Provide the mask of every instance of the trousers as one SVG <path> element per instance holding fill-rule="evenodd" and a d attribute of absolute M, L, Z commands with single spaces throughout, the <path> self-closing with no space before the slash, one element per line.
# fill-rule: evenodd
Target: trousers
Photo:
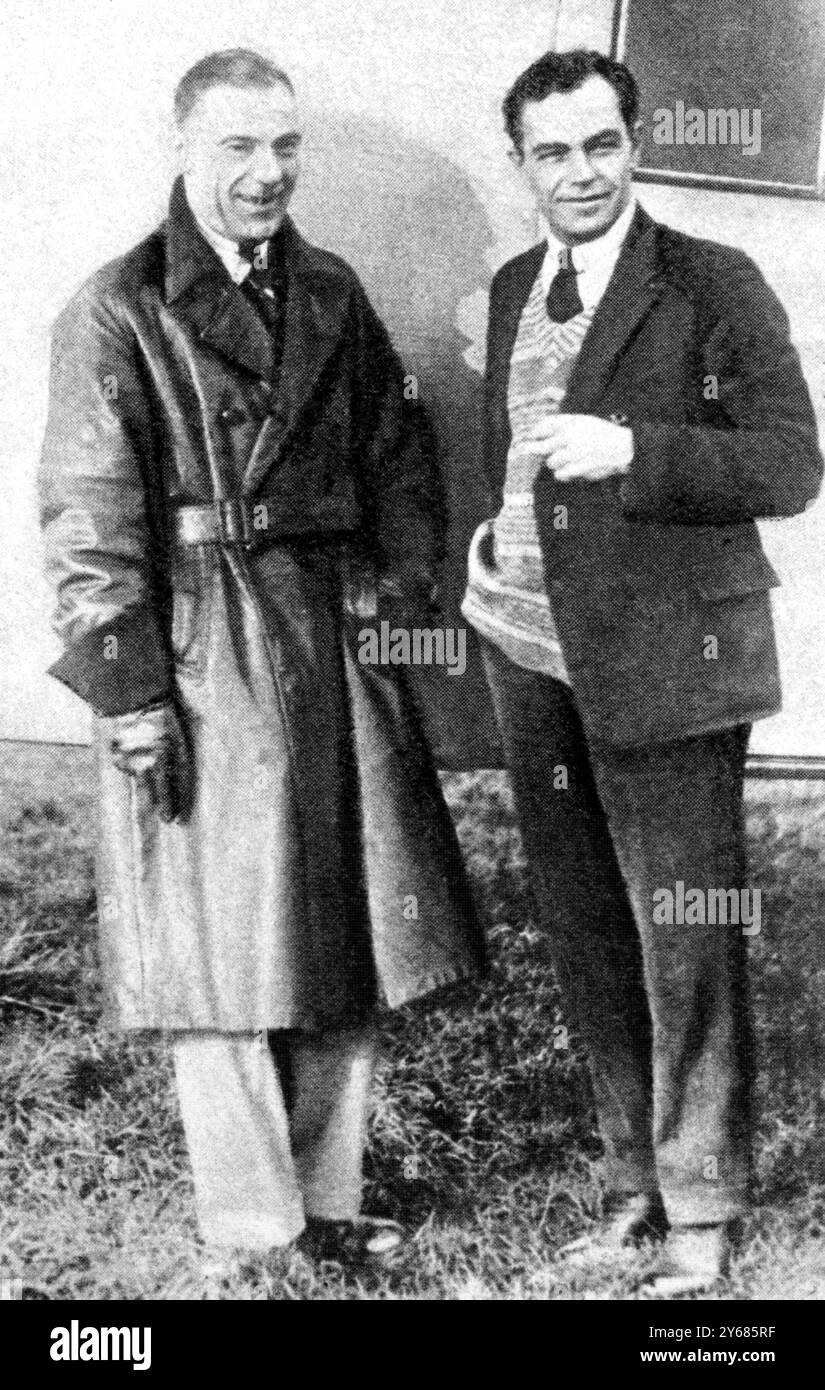
<path fill-rule="evenodd" d="M 515 803 L 537 905 L 566 1012 L 588 1050 L 608 1186 L 618 1193 L 661 1192 L 671 1225 L 709 1224 L 737 1217 L 746 1205 L 749 1188 L 753 1049 L 746 980 L 746 936 L 735 904 L 745 886 L 743 783 L 749 725 L 673 742 L 630 749 L 588 747 L 572 690 L 559 680 L 518 667 L 486 639 L 482 644 L 485 667 L 511 777 Z M 712 912 L 679 912 L 680 901 L 693 888 L 710 904 L 710 889 L 736 890 L 725 898 L 732 920 L 711 923 Z"/>
<path fill-rule="evenodd" d="M 361 1208 L 362 1168 L 375 1049 L 375 1024 L 315 1035 L 290 1033 L 228 1034 L 196 1032 L 175 1033 L 172 1043 L 174 1071 L 194 1184 L 199 1230 L 204 1241 L 214 1246 L 262 1251 L 287 1244 L 301 1234 L 308 1216 L 353 1220 Z"/>

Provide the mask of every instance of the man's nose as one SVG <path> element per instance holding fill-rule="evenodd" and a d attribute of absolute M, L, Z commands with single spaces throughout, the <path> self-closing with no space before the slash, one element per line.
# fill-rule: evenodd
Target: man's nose
<path fill-rule="evenodd" d="M 568 161 L 568 178 L 572 181 L 578 183 L 587 183 L 594 177 L 594 169 L 589 156 L 583 149 L 571 151 Z"/>
<path fill-rule="evenodd" d="M 281 181 L 283 172 L 283 165 L 281 157 L 274 151 L 262 149 L 257 151 L 251 171 L 253 175 L 261 184 L 268 185 L 276 184 Z"/>

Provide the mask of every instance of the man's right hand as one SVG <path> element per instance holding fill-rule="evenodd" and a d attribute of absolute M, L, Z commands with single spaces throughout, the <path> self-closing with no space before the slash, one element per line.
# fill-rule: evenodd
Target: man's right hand
<path fill-rule="evenodd" d="M 122 715 L 105 717 L 101 721 L 104 738 L 114 765 L 128 775 L 143 779 L 149 789 L 161 820 L 170 822 L 179 817 L 185 817 L 190 809 L 194 787 L 192 762 L 184 731 L 174 705 L 169 701 Z"/>

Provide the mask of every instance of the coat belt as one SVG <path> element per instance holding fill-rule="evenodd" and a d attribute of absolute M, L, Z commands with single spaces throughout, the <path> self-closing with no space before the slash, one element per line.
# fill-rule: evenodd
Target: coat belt
<path fill-rule="evenodd" d="M 176 542 L 184 547 L 210 543 L 251 549 L 282 537 L 321 532 L 355 530 L 358 522 L 352 507 L 340 499 L 321 499 L 310 506 L 289 506 L 284 500 L 264 497 L 251 498 L 239 497 L 197 504 L 179 504 L 172 515 Z"/>
<path fill-rule="evenodd" d="M 231 499 L 217 499 L 211 503 L 179 505 L 175 510 L 174 517 L 176 539 L 179 544 L 190 546 L 211 543 L 248 548 L 258 540 L 264 539 L 269 528 L 270 508 L 264 498 L 254 503 L 244 498 Z"/>
<path fill-rule="evenodd" d="M 266 543 L 268 533 L 271 544 L 284 531 L 285 515 L 283 502 L 264 498 L 217 499 L 207 504 L 180 504 L 174 510 L 174 525 L 177 544 L 185 546 L 212 544 L 239 546 L 247 550 Z M 361 620 L 376 617 L 378 609 L 378 591 L 375 564 L 356 551 L 343 544 L 339 556 L 342 603 L 347 616 Z M 302 513 L 303 531 L 317 530 L 315 511 L 308 527 L 307 513 Z M 290 536 L 300 529 L 293 518 L 292 526 L 287 528 Z M 342 518 L 345 509 L 338 502 L 335 515 Z M 339 526 L 339 532 L 354 529 L 351 524 Z M 328 522 L 333 510 L 329 504 L 326 509 Z"/>

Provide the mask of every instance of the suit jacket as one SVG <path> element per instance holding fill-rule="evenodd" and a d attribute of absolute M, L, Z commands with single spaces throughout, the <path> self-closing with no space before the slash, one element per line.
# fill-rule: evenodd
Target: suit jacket
<path fill-rule="evenodd" d="M 751 260 L 740 250 L 691 237 L 657 223 L 639 208 L 575 365 L 561 410 L 619 419 L 634 430 L 634 454 L 628 474 L 598 483 L 558 483 L 549 469 L 540 469 L 534 487 L 535 512 L 550 598 L 568 670 L 589 738 L 624 747 L 685 737 L 768 716 L 780 707 L 780 686 L 768 590 L 779 582 L 763 551 L 754 519 L 794 515 L 816 496 L 823 473 L 814 413 L 782 307 Z M 543 261 L 543 243 L 502 266 L 492 283 L 485 387 L 484 456 L 493 495 L 501 496 L 510 439 L 507 396 L 510 361 L 521 314 Z"/>

